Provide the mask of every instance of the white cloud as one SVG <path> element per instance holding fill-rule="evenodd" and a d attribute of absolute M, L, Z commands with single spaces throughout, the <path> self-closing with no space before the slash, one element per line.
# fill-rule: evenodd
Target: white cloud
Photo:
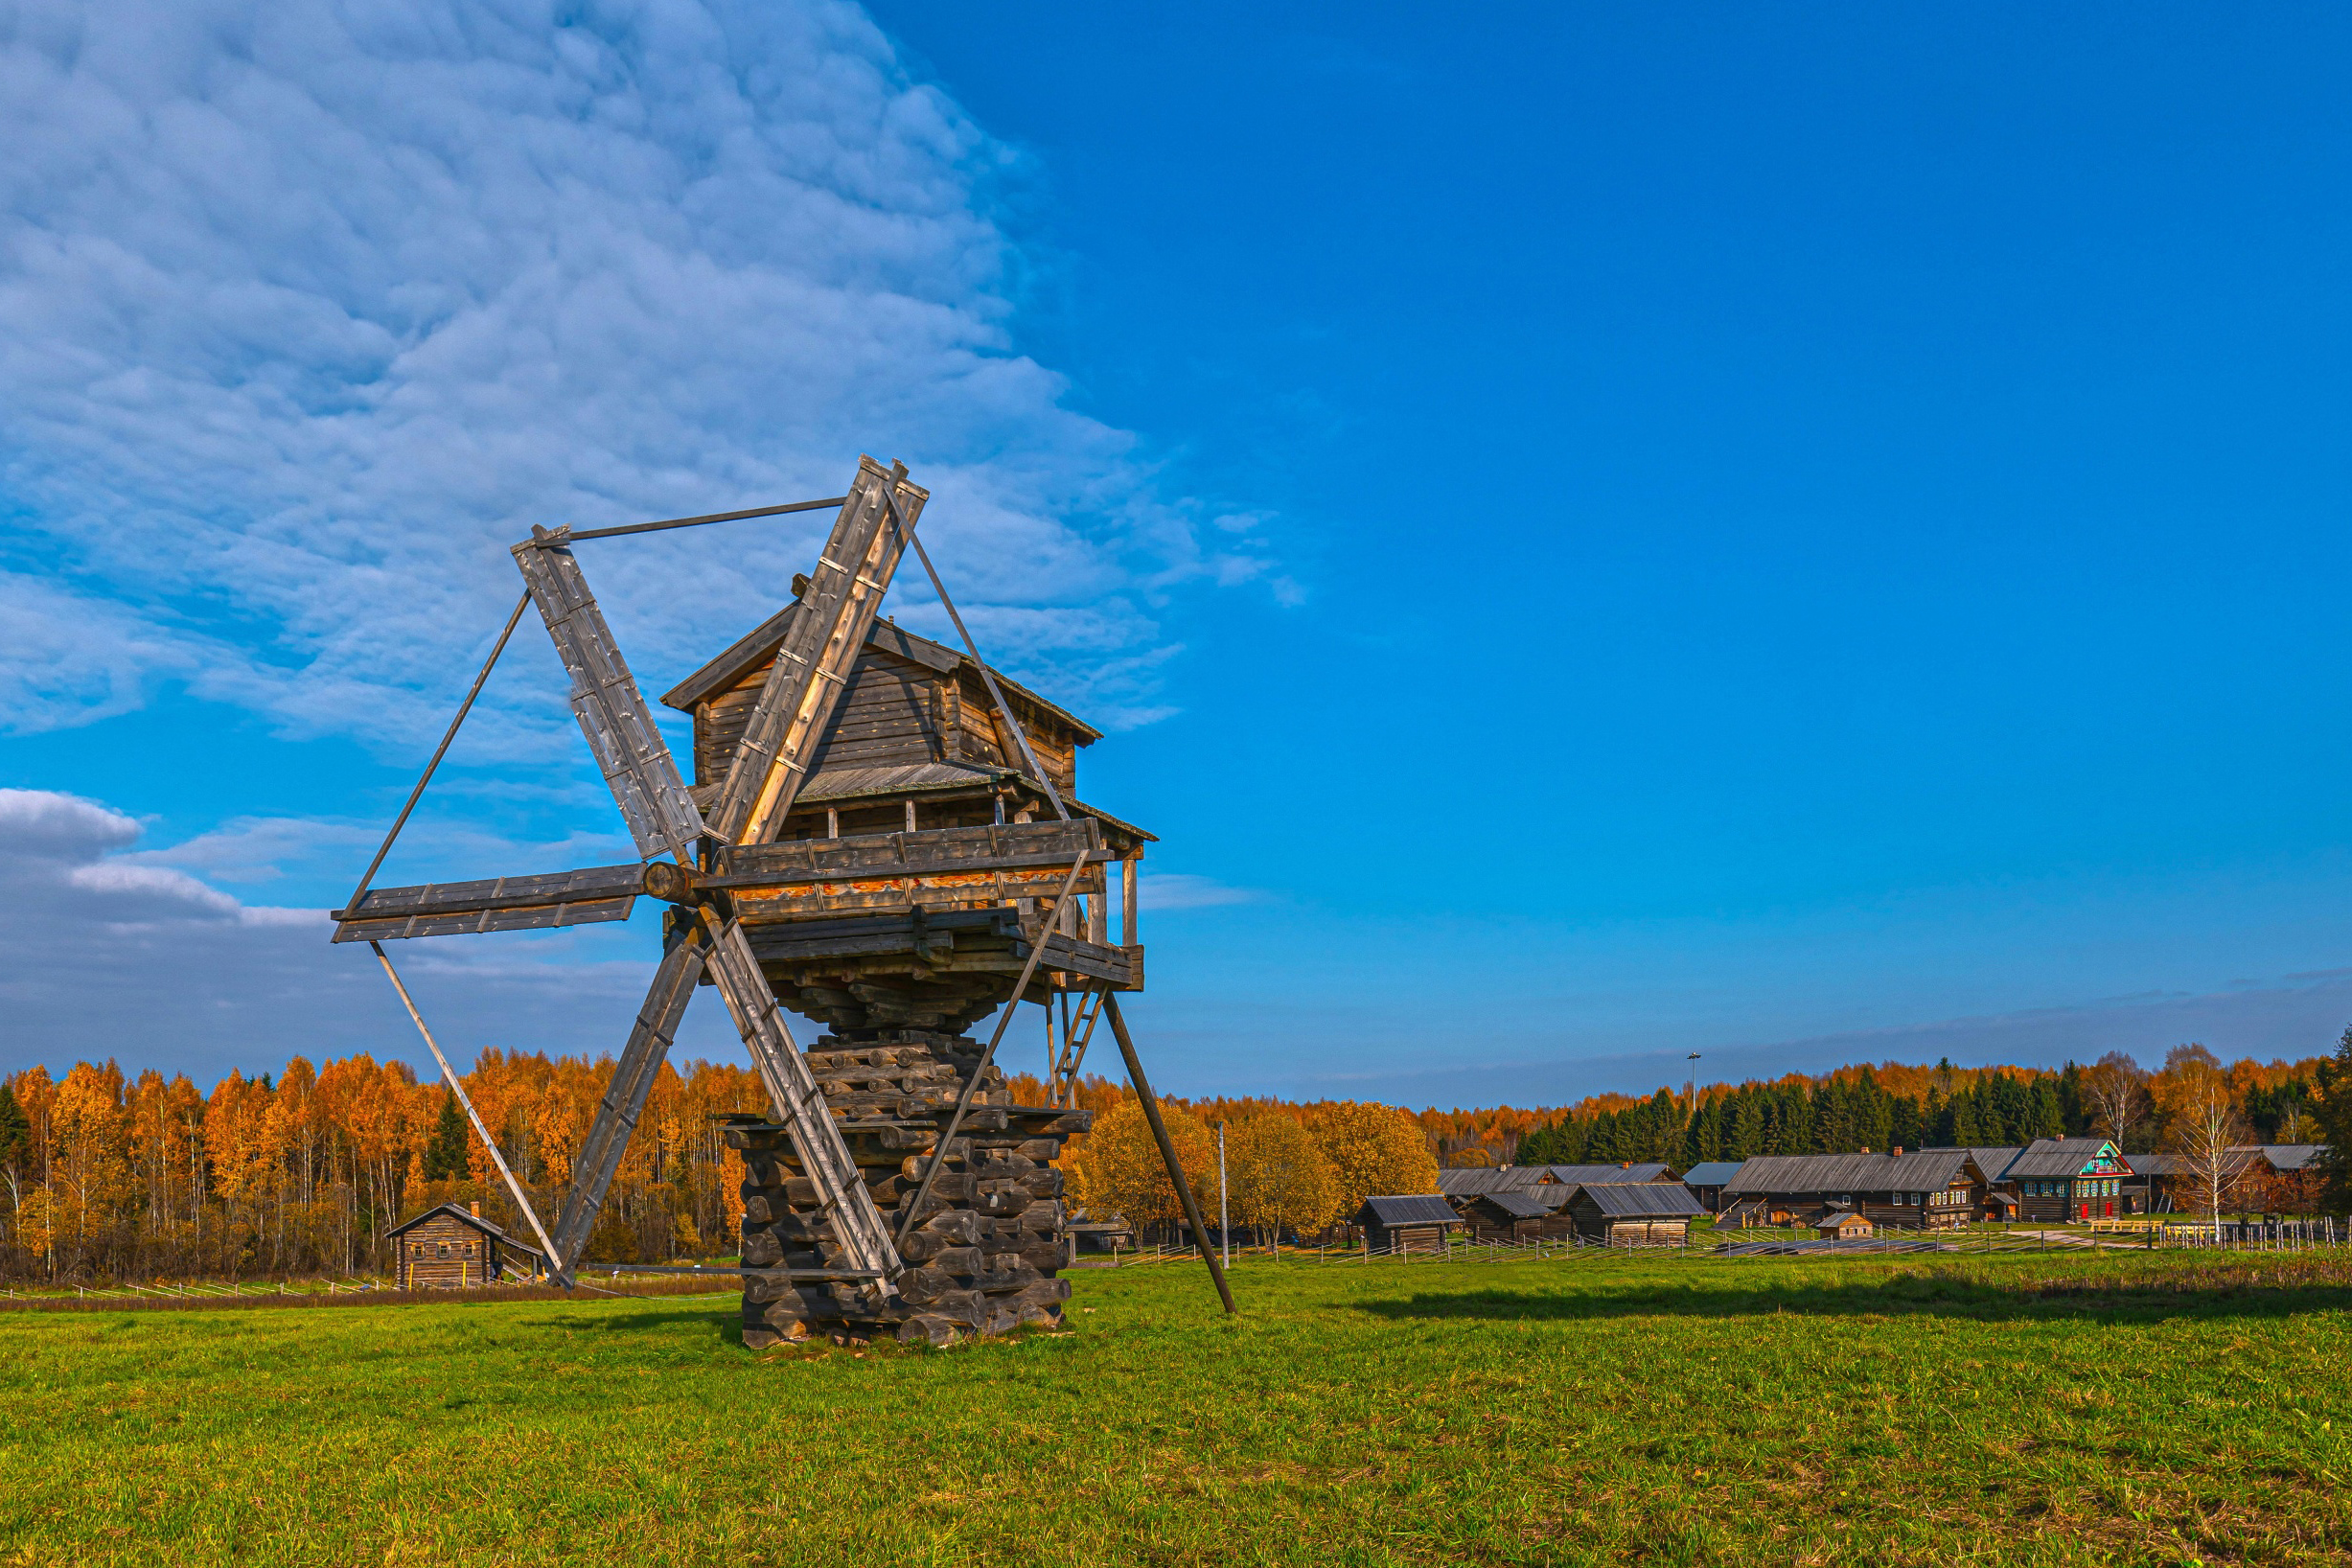
<path fill-rule="evenodd" d="M 1257 902 L 1265 895 L 1256 890 L 1232 887 L 1204 876 L 1183 873 L 1145 872 L 1140 876 L 1139 904 L 1144 913 L 1156 911 L 1174 911 L 1227 906 Z"/>
<path fill-rule="evenodd" d="M 1157 597 L 1177 582 L 1241 583 L 1263 573 L 1258 544 L 1157 495 L 1129 436 L 1061 407 L 1062 381 L 1009 340 L 1008 250 L 988 196 L 1012 160 L 939 92 L 911 81 L 862 12 L 832 0 L 601 0 L 561 9 L 540 0 L 12 0 L 0 17 L 0 501 L 41 544 L 36 577 L 0 577 L 0 725 L 38 729 L 126 710 L 159 677 L 268 714 L 292 733 L 349 732 L 406 753 L 435 730 L 518 587 L 505 547 L 536 522 L 602 523 L 839 493 L 860 450 L 908 460 L 935 494 L 926 532 L 985 647 L 1076 706 L 1098 695 L 1123 723 L 1150 717 Z M 600 545 L 586 565 L 649 687 L 690 667 L 774 606 L 825 526 L 818 517 Z M 504 749 L 577 762 L 546 648 L 517 653 L 478 721 Z"/>
<path fill-rule="evenodd" d="M 247 905 L 138 848 L 140 823 L 103 803 L 51 792 L 0 789 L 0 1072 L 111 1057 L 210 1079 L 232 1066 L 273 1072 L 294 1051 L 318 1058 L 358 1050 L 417 1061 L 425 1052 L 364 945 L 334 946 L 322 910 Z M 579 1052 L 618 1051 L 652 971 L 655 922 L 642 917 L 624 927 L 393 944 L 395 957 L 441 1037 L 461 1063 L 484 1046 Z M 709 1004 L 691 1017 L 691 1050 L 733 1054 L 723 1009 Z"/>

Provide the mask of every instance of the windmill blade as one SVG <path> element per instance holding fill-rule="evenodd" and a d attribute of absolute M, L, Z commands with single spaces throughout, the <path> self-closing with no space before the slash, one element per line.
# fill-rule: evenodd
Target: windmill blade
<path fill-rule="evenodd" d="M 562 533 L 534 528 L 534 538 L 514 546 L 513 553 L 572 681 L 571 705 L 642 858 L 651 860 L 673 854 L 688 860 L 704 828 L 674 760 Z"/>
<path fill-rule="evenodd" d="M 724 843 L 772 842 L 807 774 L 807 768 L 868 633 L 929 493 L 905 481 L 903 464 L 886 471 L 870 457 L 861 456 L 860 469 L 749 718 L 709 816 L 710 832 Z M 905 530 L 889 526 L 889 499 L 894 492 Z"/>
<path fill-rule="evenodd" d="M 789 1128 L 806 1174 L 816 1188 L 819 1209 L 851 1269 L 880 1273 L 887 1290 L 903 1267 L 895 1246 L 834 1121 L 820 1089 L 785 1025 L 780 1008 L 739 923 L 704 907 L 701 914 L 711 934 L 710 970 L 781 1120 Z"/>
<path fill-rule="evenodd" d="M 574 1161 L 572 1183 L 554 1232 L 553 1241 L 567 1273 L 576 1263 L 590 1234 L 610 1186 L 695 989 L 704 972 L 710 937 L 700 922 L 689 922 L 664 955 L 588 1135 Z"/>
<path fill-rule="evenodd" d="M 563 926 L 626 920 L 644 887 L 646 868 L 638 863 L 542 875 L 371 889 L 351 905 L 331 914 L 337 923 L 334 943 L 505 931 L 550 929 Z"/>

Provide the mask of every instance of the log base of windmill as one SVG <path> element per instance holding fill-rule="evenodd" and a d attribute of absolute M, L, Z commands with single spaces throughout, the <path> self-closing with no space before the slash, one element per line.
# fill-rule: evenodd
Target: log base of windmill
<path fill-rule="evenodd" d="M 1091 1112 L 1015 1106 L 1001 1070 L 990 1066 L 901 1252 L 910 1267 L 888 1301 L 861 1282 L 751 1279 L 742 1303 L 744 1344 L 754 1349 L 817 1334 L 881 1335 L 943 1344 L 964 1336 L 1058 1325 L 1070 1286 L 1056 1273 L 1069 1262 L 1062 1173 L 1052 1166 L 1065 1140 L 1091 1126 Z M 888 1227 L 895 1234 L 983 1047 L 973 1039 L 934 1031 L 899 1028 L 854 1040 L 825 1035 L 806 1053 L 855 1163 Z M 746 1268 L 847 1268 L 784 1126 L 745 1118 L 726 1126 L 725 1138 L 745 1159 L 742 1258 Z"/>

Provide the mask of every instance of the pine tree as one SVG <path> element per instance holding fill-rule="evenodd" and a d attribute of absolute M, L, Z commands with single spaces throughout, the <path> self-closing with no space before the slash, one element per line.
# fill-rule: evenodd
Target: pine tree
<path fill-rule="evenodd" d="M 31 1137 L 30 1122 L 11 1084 L 0 1082 L 0 1170 L 16 1170 L 30 1152 Z"/>
<path fill-rule="evenodd" d="M 1920 1101 L 1906 1096 L 1889 1096 L 1887 1146 L 1915 1149 L 1926 1143 L 1926 1127 Z"/>
<path fill-rule="evenodd" d="M 424 1152 L 423 1174 L 427 1181 L 462 1179 L 470 1173 L 468 1154 L 468 1128 L 453 1093 L 445 1088 L 444 1097 L 433 1134 Z"/>

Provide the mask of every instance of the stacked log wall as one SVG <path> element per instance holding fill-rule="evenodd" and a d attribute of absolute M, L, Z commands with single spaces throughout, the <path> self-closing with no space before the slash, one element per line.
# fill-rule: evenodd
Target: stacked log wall
<path fill-rule="evenodd" d="M 1002 1071 L 991 1066 L 900 1251 L 909 1267 L 888 1300 L 864 1281 L 754 1278 L 746 1283 L 744 1343 L 756 1349 L 822 1332 L 947 1343 L 963 1335 L 1058 1325 L 1070 1287 L 1057 1275 L 1068 1259 L 1062 1172 L 1053 1166 L 1066 1139 L 1088 1129 L 1091 1112 L 1014 1106 Z M 982 1048 L 971 1038 L 896 1029 L 868 1042 L 820 1038 L 807 1055 L 869 1193 L 894 1234 L 908 1211 L 955 1102 L 978 1065 Z M 843 1261 L 785 1129 L 771 1122 L 742 1122 L 727 1128 L 726 1141 L 745 1155 L 743 1266 L 790 1270 L 840 1269 Z"/>

